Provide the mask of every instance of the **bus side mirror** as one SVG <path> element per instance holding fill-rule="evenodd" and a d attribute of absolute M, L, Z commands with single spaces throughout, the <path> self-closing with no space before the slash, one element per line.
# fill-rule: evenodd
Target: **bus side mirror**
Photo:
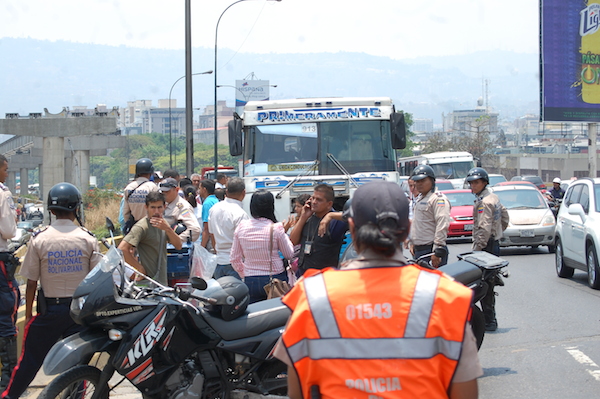
<path fill-rule="evenodd" d="M 404 115 L 402 112 L 395 112 L 391 114 L 391 118 L 390 122 L 391 126 L 391 130 L 392 146 L 395 149 L 402 149 L 406 148 L 406 125 Z"/>
<path fill-rule="evenodd" d="M 235 118 L 228 122 L 228 132 L 230 152 L 230 156 L 237 156 L 241 155 L 243 151 L 242 142 L 242 123 L 241 119 L 233 117 Z"/>

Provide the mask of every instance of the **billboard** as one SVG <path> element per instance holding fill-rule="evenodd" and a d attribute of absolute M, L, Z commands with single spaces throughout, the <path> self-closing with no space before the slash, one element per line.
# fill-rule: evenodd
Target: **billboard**
<path fill-rule="evenodd" d="M 236 111 L 240 116 L 243 112 L 243 108 L 248 101 L 252 101 L 269 100 L 269 89 L 270 85 L 268 80 L 236 80 Z"/>
<path fill-rule="evenodd" d="M 540 0 L 540 22 L 541 88 L 541 121 L 549 121 L 600 122 L 600 0 Z"/>

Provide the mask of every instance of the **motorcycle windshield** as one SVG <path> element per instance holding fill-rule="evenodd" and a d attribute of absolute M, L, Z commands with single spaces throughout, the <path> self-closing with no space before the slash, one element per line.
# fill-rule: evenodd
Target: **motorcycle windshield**
<path fill-rule="evenodd" d="M 98 264 L 87 274 L 82 283 L 89 283 L 96 279 L 96 275 L 99 273 L 110 273 L 118 266 L 121 259 L 121 256 L 117 248 L 112 245 L 104 255 L 98 255 L 103 257 Z"/>

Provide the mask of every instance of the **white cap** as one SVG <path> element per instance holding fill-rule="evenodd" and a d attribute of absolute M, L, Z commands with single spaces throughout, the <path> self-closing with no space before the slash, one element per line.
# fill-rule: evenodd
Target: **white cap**
<path fill-rule="evenodd" d="M 561 179 L 558 177 L 557 177 L 553 179 L 553 183 L 559 183 L 559 184 L 561 183 Z"/>

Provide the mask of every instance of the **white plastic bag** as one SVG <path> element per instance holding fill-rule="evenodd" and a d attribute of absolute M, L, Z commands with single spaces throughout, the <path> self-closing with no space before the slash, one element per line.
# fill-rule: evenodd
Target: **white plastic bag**
<path fill-rule="evenodd" d="M 206 280 L 211 279 L 214 273 L 217 264 L 216 255 L 212 254 L 207 250 L 203 247 L 199 241 L 194 243 L 194 249 L 193 253 L 192 266 L 190 272 L 190 277 L 200 277 Z"/>

